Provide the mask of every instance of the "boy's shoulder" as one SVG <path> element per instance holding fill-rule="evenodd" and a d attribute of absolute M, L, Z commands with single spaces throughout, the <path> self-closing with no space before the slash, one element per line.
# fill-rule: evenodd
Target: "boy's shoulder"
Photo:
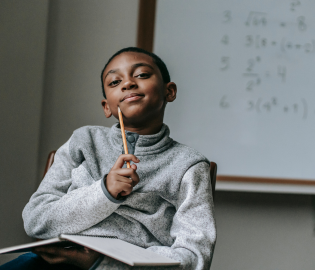
<path fill-rule="evenodd" d="M 173 146 L 170 150 L 172 151 L 172 153 L 176 159 L 183 160 L 187 160 L 187 159 L 199 161 L 204 161 L 210 164 L 210 161 L 201 153 L 195 149 L 191 147 L 181 143 L 174 141 Z"/>
<path fill-rule="evenodd" d="M 110 127 L 100 126 L 94 126 L 88 125 L 79 128 L 73 131 L 75 132 L 72 133 L 87 134 L 92 134 L 100 132 L 103 133 L 108 133 L 110 131 Z"/>
<path fill-rule="evenodd" d="M 80 142 L 88 143 L 93 141 L 97 138 L 102 138 L 107 136 L 110 131 L 110 129 L 109 127 L 99 126 L 84 126 L 74 130 L 72 137 L 70 139 Z"/>
<path fill-rule="evenodd" d="M 108 136 L 110 132 L 110 128 L 102 126 L 84 126 L 75 130 L 70 138 L 69 147 L 70 156 L 71 156 L 73 160 L 79 163 L 88 158 L 94 159 L 98 154 L 94 151 L 105 151 L 103 142 L 108 140 Z"/>

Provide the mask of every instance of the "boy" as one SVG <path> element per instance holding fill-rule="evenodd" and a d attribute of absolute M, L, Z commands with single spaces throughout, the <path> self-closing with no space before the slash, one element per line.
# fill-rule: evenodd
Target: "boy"
<path fill-rule="evenodd" d="M 171 82 L 168 71 L 163 61 L 155 55 L 141 49 L 130 47 L 119 51 L 108 61 L 101 75 L 104 99 L 102 105 L 106 117 L 118 117 L 118 105 L 122 111 L 130 155 L 122 154 L 123 145 L 121 133 L 118 123 L 111 128 L 88 126 L 76 130 L 67 143 L 57 150 L 54 162 L 38 189 L 33 195 L 23 211 L 23 217 L 26 231 L 29 236 L 43 239 L 55 237 L 62 233 L 69 234 L 98 235 L 116 236 L 121 239 L 182 262 L 176 269 L 210 269 L 216 237 L 209 171 L 209 161 L 199 153 L 188 147 L 173 141 L 169 136 L 169 129 L 163 122 L 165 107 L 167 103 L 175 100 L 177 91 L 175 83 Z M 40 256 L 41 263 L 49 263 L 59 269 L 66 264 L 77 266 L 82 269 L 129 269 L 129 266 L 88 249 L 80 250 L 68 250 L 57 248 L 41 247 L 33 251 Z M 122 168 L 126 161 L 133 161 L 131 168 Z"/>

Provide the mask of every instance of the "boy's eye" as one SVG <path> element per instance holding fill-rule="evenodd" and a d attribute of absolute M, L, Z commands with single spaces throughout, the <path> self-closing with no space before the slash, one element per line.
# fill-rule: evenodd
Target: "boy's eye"
<path fill-rule="evenodd" d="M 110 84 L 109 82 L 109 86 L 112 86 L 119 85 L 117 84 L 121 81 L 119 80 L 116 80 L 112 81 Z"/>
<path fill-rule="evenodd" d="M 141 78 L 147 78 L 151 75 L 147 73 L 141 73 L 137 75 L 134 77 Z"/>

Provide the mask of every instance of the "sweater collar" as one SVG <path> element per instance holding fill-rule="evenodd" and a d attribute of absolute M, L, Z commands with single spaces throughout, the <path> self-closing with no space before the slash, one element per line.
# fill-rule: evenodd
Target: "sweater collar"
<path fill-rule="evenodd" d="M 169 148 L 173 141 L 169 136 L 170 135 L 170 131 L 167 125 L 163 124 L 162 128 L 158 133 L 151 135 L 138 135 L 137 133 L 137 138 L 135 146 L 135 152 L 134 154 L 139 156 L 144 155 L 156 154 L 164 151 Z M 121 134 L 121 130 L 118 123 L 117 123 L 112 126 L 110 130 L 109 135 L 111 142 L 115 148 L 121 150 L 123 145 L 122 135 Z M 133 133 L 125 130 L 126 135 Z"/>

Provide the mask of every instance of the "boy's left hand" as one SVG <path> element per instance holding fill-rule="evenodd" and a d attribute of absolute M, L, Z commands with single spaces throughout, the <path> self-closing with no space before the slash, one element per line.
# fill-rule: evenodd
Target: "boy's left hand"
<path fill-rule="evenodd" d="M 42 257 L 46 261 L 50 264 L 57 264 L 62 263 L 75 265 L 83 269 L 89 269 L 101 254 L 85 247 L 81 249 L 73 248 L 55 247 L 43 246 L 41 247 L 37 247 L 32 250 L 32 252 Z"/>

